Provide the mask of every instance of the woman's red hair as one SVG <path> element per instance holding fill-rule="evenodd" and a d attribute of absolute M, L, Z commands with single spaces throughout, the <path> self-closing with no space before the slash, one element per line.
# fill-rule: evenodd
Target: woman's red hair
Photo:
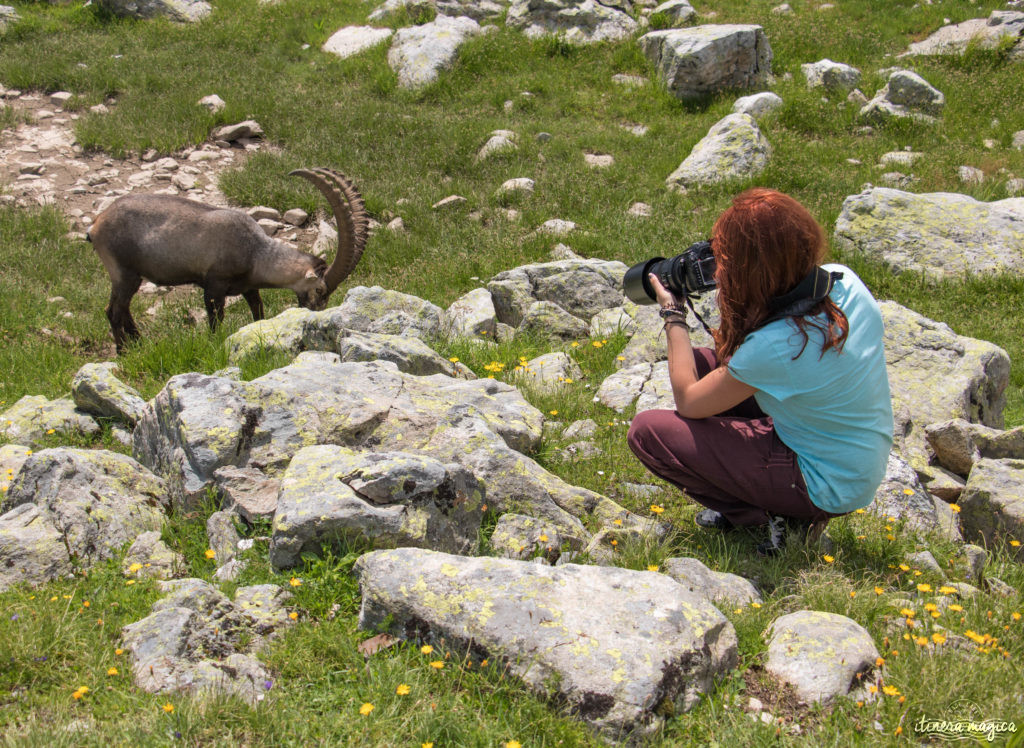
<path fill-rule="evenodd" d="M 747 336 L 774 313 L 770 306 L 773 299 L 789 292 L 824 258 L 827 249 L 824 231 L 806 208 L 793 198 L 780 192 L 764 188 L 754 188 L 741 193 L 715 223 L 712 234 L 712 245 L 717 265 L 718 303 L 721 314 L 721 324 L 715 335 L 718 357 L 723 361 L 733 354 Z M 830 348 L 841 350 L 850 326 L 844 314 L 830 298 L 826 297 L 804 315 L 791 318 L 804 338 L 800 354 L 808 342 L 808 325 L 822 332 L 821 355 Z"/>

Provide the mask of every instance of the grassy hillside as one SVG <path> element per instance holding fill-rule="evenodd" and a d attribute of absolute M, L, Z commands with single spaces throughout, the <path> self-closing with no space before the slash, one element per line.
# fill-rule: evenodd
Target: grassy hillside
<path fill-rule="evenodd" d="M 634 262 L 654 254 L 669 255 L 702 238 L 742 183 L 674 195 L 663 182 L 714 122 L 731 111 L 736 91 L 684 105 L 652 83 L 632 89 L 611 82 L 617 72 L 655 78 L 634 41 L 574 48 L 550 39 L 533 41 L 504 28 L 466 43 L 453 70 L 418 93 L 398 89 L 382 47 L 344 61 L 323 54 L 319 46 L 340 26 L 365 23 L 372 2 L 216 0 L 214 14 L 195 26 L 116 20 L 78 1 L 63 5 L 8 0 L 23 18 L 0 36 L 0 85 L 25 91 L 73 91 L 79 143 L 115 158 L 153 148 L 165 154 L 205 141 L 214 126 L 255 118 L 272 144 L 222 179 L 221 189 L 240 205 L 322 208 L 318 192 L 286 174 L 295 167 L 327 165 L 354 177 L 376 219 L 402 216 L 408 233 L 377 232 L 354 275 L 335 293 L 334 304 L 354 285 L 382 285 L 446 305 L 501 270 L 545 259 L 556 241 L 534 235 L 535 227 L 553 217 L 575 221 L 583 230 L 566 242 L 580 255 Z M 444 670 L 432 671 L 411 643 L 365 659 L 356 652 L 358 593 L 349 575 L 354 553 L 297 569 L 302 623 L 272 646 L 265 658 L 276 679 L 258 710 L 227 699 L 200 707 L 186 699 L 145 695 L 130 685 L 129 666 L 115 651 L 120 627 L 143 616 L 157 596 L 155 584 L 126 585 L 115 563 L 73 581 L 0 594 L 0 737 L 9 745 L 265 745 L 330 743 L 352 745 L 592 745 L 591 735 L 494 669 L 452 659 Z M 654 744 L 884 743 L 904 740 L 914 715 L 948 705 L 952 694 L 981 703 L 987 716 L 1021 720 L 1019 676 L 1024 647 L 1021 597 L 980 596 L 941 621 L 952 630 L 992 633 L 999 646 L 967 654 L 919 645 L 891 629 L 894 607 L 925 578 L 898 566 L 918 545 L 911 536 L 867 514 L 847 517 L 829 526 L 837 547 L 831 562 L 795 550 L 769 562 L 753 558 L 754 536 L 719 536 L 693 528 L 693 509 L 666 494 L 667 517 L 678 530 L 661 544 L 621 549 L 620 565 L 643 569 L 677 555 L 696 556 L 713 568 L 754 577 L 766 594 L 763 607 L 726 611 L 740 635 L 741 669 L 693 711 L 670 721 Z M 916 192 L 962 192 L 983 200 L 1002 199 L 1009 175 L 1024 176 L 1024 152 L 1009 148 L 1012 132 L 1024 129 L 1024 63 L 1008 63 L 999 52 L 973 51 L 966 58 L 916 59 L 910 65 L 946 95 L 946 112 L 937 126 L 894 122 L 863 135 L 854 107 L 806 89 L 799 65 L 826 57 L 860 67 L 867 96 L 882 86 L 894 55 L 946 23 L 986 16 L 1002 2 L 845 0 L 826 10 L 798 0 L 790 17 L 770 13 L 777 0 L 706 0 L 694 6 L 714 22 L 763 24 L 774 51 L 775 90 L 786 105 L 762 126 L 775 151 L 769 169 L 755 182 L 787 191 L 809 206 L 830 233 L 845 197 L 880 179 L 879 156 L 908 147 L 928 155 L 914 166 Z M 64 395 L 78 366 L 105 356 L 107 276 L 88 244 L 65 238 L 69 225 L 58 209 L 0 207 L 0 409 L 26 394 Z M 807 607 L 849 615 L 869 629 L 886 659 L 885 680 L 902 694 L 865 705 L 844 699 L 830 712 L 797 708 L 761 672 L 764 628 L 780 614 Z M 964 279 L 934 283 L 909 274 L 898 276 L 859 256 L 836 255 L 860 274 L 875 293 L 1007 350 L 1013 363 L 1005 413 L 1007 426 L 1024 424 L 1024 279 Z M 626 422 L 592 400 L 593 388 L 611 371 L 624 338 L 565 346 L 586 371 L 583 381 L 560 396 L 528 394 L 537 407 L 563 421 L 594 417 L 605 456 L 589 462 L 563 463 L 558 439 L 546 439 L 538 459 L 569 482 L 618 497 L 620 483 L 650 480 L 625 446 Z M 245 305 L 234 306 L 220 332 L 180 325 L 186 307 L 202 308 L 198 291 L 154 319 L 140 320 L 145 339 L 119 359 L 125 379 L 151 397 L 173 373 L 221 369 L 224 337 L 249 320 Z M 211 579 L 202 515 L 173 517 L 164 537 L 187 556 L 193 575 Z M 548 348 L 527 340 L 486 352 L 470 345 L 443 348 L 482 374 L 492 360 L 509 364 Z M 754 695 L 803 732 L 801 738 L 756 723 L 732 702 Z M 495 128 L 516 131 L 519 149 L 478 163 L 474 156 Z M 986 571 L 1024 590 L 1024 568 L 996 550 Z M 286 581 L 266 568 L 265 547 L 258 544 L 241 584 Z M 507 178 L 534 178 L 535 194 L 508 202 L 494 193 Z M 983 169 L 987 179 L 980 186 L 962 186 L 956 172 L 964 163 Z M 944 567 L 957 556 L 954 546 L 935 537 L 926 545 Z M 465 208 L 439 213 L 430 206 L 452 193 L 468 198 Z M 584 163 L 584 152 L 612 154 L 614 166 L 596 171 Z M 295 302 L 291 292 L 268 292 L 269 315 Z M 228 104 L 215 116 L 195 103 L 214 92 Z M 74 317 L 56 319 L 46 298 L 60 294 Z M 642 220 L 625 212 L 635 200 L 651 204 L 654 215 Z M 91 114 L 88 107 L 114 99 L 109 115 Z M 249 378 L 277 365 L 267 360 L 248 367 Z M 507 204 L 523 213 L 518 223 L 502 217 Z M 84 699 L 71 698 L 81 684 L 92 689 Z M 642 138 L 622 126 L 647 125 Z M 409 696 L 395 694 L 399 682 L 411 685 Z"/>

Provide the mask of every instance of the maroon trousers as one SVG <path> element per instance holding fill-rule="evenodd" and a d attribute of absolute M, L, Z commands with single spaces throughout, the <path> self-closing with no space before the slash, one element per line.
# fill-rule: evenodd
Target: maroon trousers
<path fill-rule="evenodd" d="M 818 508 L 810 501 L 795 453 L 779 439 L 772 422 L 752 397 L 718 416 L 688 420 L 673 410 L 651 410 L 637 413 L 628 432 L 628 444 L 638 458 L 651 472 L 676 486 L 701 505 L 719 512 L 735 526 L 765 525 L 769 513 L 811 522 L 818 522 L 836 516 Z M 718 366 L 715 353 L 708 348 L 694 348 L 698 377 L 704 376 Z"/>

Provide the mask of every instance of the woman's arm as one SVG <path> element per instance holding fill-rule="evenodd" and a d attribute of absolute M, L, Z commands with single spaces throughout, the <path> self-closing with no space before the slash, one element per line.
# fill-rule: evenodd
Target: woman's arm
<path fill-rule="evenodd" d="M 757 390 L 732 376 L 725 367 L 719 367 L 698 380 L 692 347 L 687 326 L 680 322 L 673 322 L 671 318 L 666 326 L 667 354 L 670 380 L 677 412 L 685 418 L 705 418 L 725 411 L 752 396 Z M 665 309 L 679 305 L 678 300 L 664 287 L 653 273 L 650 277 L 659 304 Z"/>

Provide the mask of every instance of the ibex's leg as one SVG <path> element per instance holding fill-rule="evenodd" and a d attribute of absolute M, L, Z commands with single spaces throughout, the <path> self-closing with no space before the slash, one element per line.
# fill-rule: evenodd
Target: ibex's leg
<path fill-rule="evenodd" d="M 243 297 L 248 304 L 255 322 L 264 319 L 264 309 L 261 297 L 258 290 L 254 289 L 243 293 Z"/>
<path fill-rule="evenodd" d="M 112 279 L 112 285 L 111 296 L 106 311 L 118 353 L 122 353 L 127 339 L 138 339 L 140 335 L 130 312 L 130 302 L 141 284 L 141 277 L 136 274 L 124 272 L 116 279 Z"/>
<path fill-rule="evenodd" d="M 217 322 L 223 322 L 226 291 L 218 285 L 214 285 L 209 287 L 204 287 L 203 291 L 204 295 L 204 303 L 207 313 L 209 326 L 212 331 L 216 329 Z"/>

